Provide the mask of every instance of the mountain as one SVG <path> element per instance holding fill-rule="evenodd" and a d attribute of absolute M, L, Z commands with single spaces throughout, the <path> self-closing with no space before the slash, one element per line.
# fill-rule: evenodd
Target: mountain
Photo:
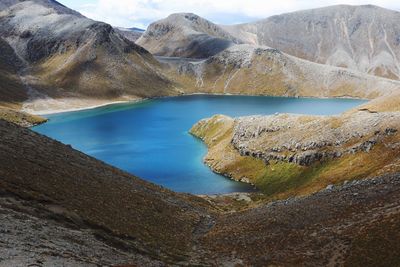
<path fill-rule="evenodd" d="M 0 24 L 0 33 L 2 46 L 7 46 L 11 56 L 17 58 L 15 66 L 17 73 L 28 92 L 28 96 L 23 96 L 20 89 L 9 90 L 2 85 L 2 91 L 8 90 L 19 103 L 25 98 L 33 102 L 38 98 L 46 100 L 69 98 L 81 99 L 97 99 L 103 101 L 109 101 L 113 99 L 127 99 L 174 94 L 171 82 L 159 71 L 159 64 L 148 51 L 130 41 L 114 30 L 110 25 L 88 19 L 76 12 L 67 8 L 55 1 L 45 0 L 21 1 L 9 0 L 1 3 Z"/>
<path fill-rule="evenodd" d="M 134 27 L 130 28 L 116 27 L 114 27 L 114 29 L 130 41 L 135 42 L 140 38 L 145 31 L 145 30 Z"/>
<path fill-rule="evenodd" d="M 191 13 L 174 14 L 150 25 L 138 40 L 136 44 L 129 40 L 131 31 L 116 29 L 107 24 L 91 20 L 55 1 L 45 0 L 23 1 L 9 0 L 0 2 L 0 45 L 5 52 L 0 59 L 1 74 L 0 103 L 4 106 L 20 108 L 30 112 L 57 110 L 98 105 L 107 102 L 186 93 L 203 92 L 283 95 L 296 96 L 348 96 L 372 98 L 392 91 L 398 84 L 384 79 L 376 79 L 363 73 L 375 74 L 395 79 L 396 62 L 389 58 L 396 59 L 398 48 L 394 39 L 397 34 L 398 25 L 389 24 L 397 18 L 398 13 L 372 6 L 336 6 L 275 16 L 255 23 L 230 26 L 217 25 Z M 146 49 L 155 55 L 203 59 L 208 60 L 181 60 L 160 58 L 156 60 Z M 314 63 L 324 63 L 341 67 L 332 67 Z M 382 18 L 388 18 L 384 28 Z M 353 33 L 347 38 L 344 32 Z M 337 63 L 344 58 L 347 63 Z M 369 68 L 360 67 L 362 63 Z M 369 20 L 375 16 L 374 22 Z"/>
<path fill-rule="evenodd" d="M 294 56 L 320 63 L 345 67 L 380 76 L 396 79 L 400 79 L 400 67 L 399 63 L 400 51 L 400 27 L 397 23 L 400 19 L 400 12 L 390 10 L 371 5 L 357 6 L 340 5 L 296 12 L 275 16 L 253 23 L 224 27 L 234 36 L 242 36 L 241 41 L 274 47 Z"/>
<path fill-rule="evenodd" d="M 13 49 L 7 42 L 0 38 L 0 114 L 0 118 L 26 126 L 31 126 L 47 121 L 43 118 L 18 111 L 22 106 L 22 104 L 28 97 L 26 88 L 19 76 L 19 71 L 23 68 L 23 63 L 15 53 Z"/>
<path fill-rule="evenodd" d="M 203 18 L 191 13 L 180 13 L 173 14 L 162 20 L 152 23 L 138 41 L 137 39 L 137 44 L 141 45 L 155 55 L 173 57 L 202 58 L 206 58 L 220 52 L 236 43 L 240 43 L 238 39 L 233 37 L 226 31 L 219 26 Z"/>
<path fill-rule="evenodd" d="M 400 81 L 386 79 L 347 69 L 315 63 L 294 57 L 272 48 L 247 45 L 234 45 L 215 55 L 205 60 L 180 60 L 164 58 L 158 59 L 166 65 L 165 70 L 169 77 L 177 82 L 185 93 L 194 93 L 201 92 L 206 93 L 285 96 L 321 97 L 355 97 L 372 99 L 381 96 L 389 94 L 400 89 Z"/>
<path fill-rule="evenodd" d="M 314 62 L 348 68 L 362 72 L 393 79 L 400 79 L 400 27 L 397 23 L 400 19 L 400 13 L 371 5 L 361 6 L 338 5 L 329 7 L 295 12 L 270 17 L 257 22 L 237 25 L 216 25 L 194 15 L 180 14 L 174 14 L 151 25 L 138 43 L 157 55 L 195 57 L 214 55 L 223 49 L 207 48 L 208 53 L 198 53 L 198 39 L 207 40 L 218 38 L 227 41 L 227 48 L 234 43 L 244 43 L 259 46 L 267 46 L 278 49 L 288 54 Z"/>

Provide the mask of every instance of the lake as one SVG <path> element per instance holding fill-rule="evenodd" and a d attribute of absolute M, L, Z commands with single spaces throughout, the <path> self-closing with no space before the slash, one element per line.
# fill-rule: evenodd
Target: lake
<path fill-rule="evenodd" d="M 88 110 L 47 115 L 50 120 L 46 123 L 33 128 L 33 130 L 70 145 L 76 149 L 144 179 L 176 191 L 198 194 L 214 194 L 236 192 L 245 192 L 255 190 L 249 185 L 236 182 L 214 173 L 201 161 L 207 151 L 206 146 L 199 140 L 188 133 L 189 129 L 200 119 L 210 117 L 215 114 L 224 114 L 232 117 L 249 115 L 283 113 L 294 113 L 324 115 L 337 114 L 366 102 L 362 100 L 343 99 L 286 98 L 282 97 L 242 96 L 192 95 L 148 100 L 137 103 L 116 104 L 104 107 Z"/>

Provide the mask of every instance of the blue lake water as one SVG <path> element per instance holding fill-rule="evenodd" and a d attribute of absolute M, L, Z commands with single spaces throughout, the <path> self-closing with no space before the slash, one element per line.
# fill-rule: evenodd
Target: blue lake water
<path fill-rule="evenodd" d="M 187 132 L 198 120 L 217 114 L 223 114 L 231 116 L 283 113 L 294 113 L 328 115 L 337 114 L 365 102 L 361 100 L 341 99 L 320 99 L 247 96 L 225 96 L 195 95 L 189 96 L 163 98 L 136 103 L 117 104 L 90 110 L 71 112 L 48 115 L 49 123 L 32 128 L 36 131 L 58 140 L 66 144 L 70 144 L 76 149 L 147 180 L 179 192 L 186 192 L 198 194 L 209 194 L 250 191 L 252 187 L 246 184 L 236 182 L 214 173 L 201 160 L 207 152 L 206 146 L 200 141 Z"/>

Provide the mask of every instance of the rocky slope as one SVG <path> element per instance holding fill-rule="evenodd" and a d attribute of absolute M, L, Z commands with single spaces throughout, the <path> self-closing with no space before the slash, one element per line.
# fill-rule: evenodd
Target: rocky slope
<path fill-rule="evenodd" d="M 276 202 L 239 212 L 224 214 L 202 240 L 209 245 L 209 253 L 203 257 L 213 259 L 216 265 L 222 265 L 227 262 L 234 266 L 281 266 L 395 266 L 399 264 L 398 240 L 399 236 L 399 202 L 397 189 L 399 185 L 399 175 L 389 175 L 384 177 L 350 183 L 324 190 L 305 198 L 294 198 Z"/>
<path fill-rule="evenodd" d="M 398 246 L 400 239 L 398 226 L 400 210 L 399 195 L 400 175 L 388 175 L 367 180 L 351 182 L 329 188 L 307 197 L 268 202 L 250 194 L 250 204 L 243 204 L 241 199 L 231 200 L 246 209 L 237 212 L 231 208 L 224 212 L 218 208 L 228 200 L 223 196 L 205 200 L 187 194 L 177 194 L 139 179 L 74 150 L 70 147 L 13 124 L 0 120 L 0 178 L 0 216 L 2 223 L 0 239 L 0 266 L 55 266 L 160 266 L 177 265 L 224 266 L 305 265 L 390 266 L 399 264 Z"/>
<path fill-rule="evenodd" d="M 18 75 L 18 71 L 22 69 L 22 62 L 14 52 L 13 48 L 2 38 L 0 36 L 0 49 L 2 52 L 0 55 L 0 106 L 14 108 L 18 108 L 24 100 L 26 100 L 28 96 L 25 88 L 23 84 Z"/>
<path fill-rule="evenodd" d="M 259 46 L 267 46 L 275 48 L 294 56 L 318 63 L 348 68 L 362 72 L 393 79 L 400 79 L 400 44 L 399 40 L 400 28 L 397 22 L 400 18 L 400 13 L 371 5 L 361 6 L 338 5 L 329 7 L 295 12 L 270 17 L 257 22 L 237 25 L 216 25 L 192 14 L 176 14 L 152 24 L 138 43 L 158 55 L 166 56 L 205 57 L 213 55 L 234 44 L 243 43 Z M 215 40 L 226 40 L 227 46 L 218 45 L 213 42 L 211 46 L 203 44 L 204 40 Z M 208 48 L 206 54 L 201 47 Z"/>
<path fill-rule="evenodd" d="M 359 6 L 339 5 L 330 7 L 294 12 L 275 16 L 253 23 L 224 27 L 231 35 L 239 37 L 242 42 L 270 46 L 297 57 L 320 63 L 348 68 L 380 76 L 396 79 L 400 78 L 399 58 L 400 54 L 400 44 L 399 40 L 400 28 L 397 22 L 400 18 L 399 12 L 370 5 Z"/>
<path fill-rule="evenodd" d="M 218 116 L 200 121 L 191 129 L 191 133 L 204 140 L 209 147 L 209 151 L 204 161 L 215 171 L 241 181 L 253 183 L 269 195 L 280 195 L 306 194 L 320 189 L 332 183 L 385 173 L 396 172 L 400 170 L 400 141 L 398 132 L 400 128 L 400 115 L 398 111 L 372 113 L 364 107 L 360 107 L 359 111 L 354 110 L 338 116 L 311 116 L 287 114 L 280 114 L 269 116 L 246 117 L 234 119 L 224 116 Z"/>
<path fill-rule="evenodd" d="M 43 118 L 18 111 L 22 106 L 22 102 L 27 100 L 28 97 L 26 89 L 19 76 L 19 71 L 23 68 L 23 64 L 9 44 L 5 40 L 0 37 L 0 51 L 1 49 L 0 58 L 0 118 L 9 121 L 17 123 L 24 126 L 31 126 L 46 121 Z"/>
<path fill-rule="evenodd" d="M 6 193 L 0 192 L 0 217 L 2 224 L 1 234 L 0 265 L 5 267 L 10 266 L 88 266 L 92 267 L 99 266 L 123 265 L 129 263 L 135 263 L 141 266 L 163 266 L 163 263 L 144 255 L 132 252 L 121 250 L 123 249 L 108 244 L 96 234 L 96 229 L 92 229 L 87 227 L 81 227 L 65 220 L 62 216 L 38 205 Z"/>
<path fill-rule="evenodd" d="M 192 13 L 180 13 L 173 14 L 162 20 L 152 23 L 143 35 L 138 39 L 137 43 L 145 48 L 155 55 L 174 57 L 199 58 L 206 58 L 215 54 L 239 42 L 239 39 L 233 37 L 227 32 L 217 25 Z"/>
<path fill-rule="evenodd" d="M 13 124 L 0 120 L 0 166 L 0 187 L 1 195 L 9 196 L 20 201 L 26 200 L 25 204 L 38 211 L 29 215 L 37 216 L 39 212 L 50 215 L 46 219 L 54 219 L 58 222 L 80 229 L 91 229 L 91 240 L 97 239 L 131 255 L 144 254 L 152 258 L 161 259 L 166 262 L 173 261 L 188 260 L 193 240 L 192 232 L 202 232 L 203 223 L 212 215 L 208 211 L 208 204 L 197 197 L 172 192 L 134 177 L 75 150 L 70 147 Z M 37 240 L 32 246 L 44 245 L 46 241 Z M 10 239 L 7 244 L 12 250 L 11 242 L 18 242 Z M 79 240 L 71 242 L 71 246 L 79 244 Z"/>
<path fill-rule="evenodd" d="M 21 1 L 9 0 L 1 3 L 0 9 L 0 34 L 4 46 L 8 46 L 10 56 L 18 58 L 18 73 L 21 77 L 23 85 L 27 88 L 28 95 L 19 96 L 22 92 L 2 84 L 2 91 L 7 91 L 17 102 L 27 98 L 33 104 L 26 109 L 35 110 L 34 99 L 48 100 L 65 98 L 96 99 L 102 99 L 107 102 L 113 99 L 126 99 L 174 94 L 172 84 L 160 73 L 158 63 L 149 52 L 124 37 L 107 24 L 90 20 L 54 1 L 44 0 Z"/>
<path fill-rule="evenodd" d="M 266 47 L 257 47 L 249 45 L 235 45 L 205 60 L 200 61 L 186 60 L 168 60 L 163 59 L 160 61 L 166 63 L 166 73 L 181 86 L 183 92 L 195 93 L 199 92 L 208 93 L 235 94 L 291 96 L 334 97 L 357 97 L 370 99 L 397 91 L 400 87 L 400 82 L 377 77 L 346 69 L 319 64 L 304 60 L 285 54 L 278 50 Z"/>

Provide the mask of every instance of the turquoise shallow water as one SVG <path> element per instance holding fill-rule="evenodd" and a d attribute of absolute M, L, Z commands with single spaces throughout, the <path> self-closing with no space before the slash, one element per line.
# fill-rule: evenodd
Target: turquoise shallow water
<path fill-rule="evenodd" d="M 145 179 L 176 191 L 200 194 L 209 194 L 252 191 L 252 187 L 242 183 L 235 182 L 214 173 L 202 163 L 202 159 L 206 153 L 206 147 L 202 142 L 190 135 L 188 131 L 198 120 L 217 114 L 223 114 L 231 116 L 238 116 L 262 114 L 287 113 L 317 114 L 322 115 L 338 114 L 348 109 L 363 103 L 363 100 L 340 99 L 321 99 L 239 96 L 224 96 L 194 95 L 150 100 L 139 103 L 119 104 L 89 110 L 48 115 L 50 122 L 33 128 L 36 131 L 58 140 L 66 144 L 70 144 L 76 149 Z"/>

